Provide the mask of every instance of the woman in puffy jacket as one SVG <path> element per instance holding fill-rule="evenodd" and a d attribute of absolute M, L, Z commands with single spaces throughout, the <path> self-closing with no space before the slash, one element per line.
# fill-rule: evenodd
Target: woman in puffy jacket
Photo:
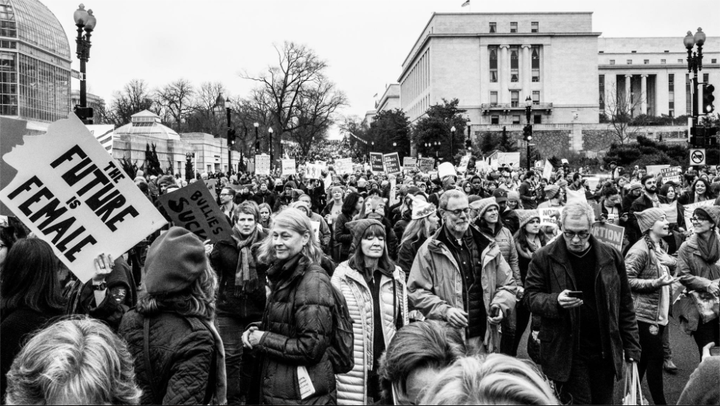
<path fill-rule="evenodd" d="M 332 282 L 342 293 L 347 301 L 349 312 L 353 319 L 354 345 L 354 367 L 350 372 L 337 375 L 338 404 L 371 404 L 381 400 L 381 387 L 378 373 L 379 359 L 392 339 L 397 329 L 408 323 L 407 289 L 404 272 L 389 259 L 386 241 L 386 227 L 377 219 L 361 219 L 347 224 L 353 234 L 353 244 L 355 250 L 349 260 L 340 264 L 333 275 Z"/>
<path fill-rule="evenodd" d="M 662 238 L 670 234 L 669 225 L 664 210 L 657 208 L 651 208 L 635 213 L 642 236 L 630 249 L 626 256 L 626 262 L 628 281 L 633 297 L 642 353 L 638 368 L 641 380 L 647 370 L 647 379 L 654 404 L 666 404 L 663 386 L 663 371 L 664 353 L 662 336 L 667 327 L 671 297 L 671 284 L 676 280 L 671 276 L 672 270 L 676 265 L 676 260 L 667 254 L 667 245 Z"/>
<path fill-rule="evenodd" d="M 267 274 L 271 289 L 260 326 L 252 325 L 243 334 L 243 344 L 259 353 L 260 372 L 254 377 L 260 380 L 250 386 L 260 393 L 250 395 L 247 403 L 274 404 L 336 404 L 336 387 L 332 364 L 328 352 L 333 334 L 333 317 L 334 295 L 329 275 L 320 267 L 322 252 L 318 242 L 313 236 L 313 230 L 310 218 L 298 209 L 288 208 L 277 214 L 270 234 L 262 243 L 258 251 L 258 262 L 270 265 Z"/>

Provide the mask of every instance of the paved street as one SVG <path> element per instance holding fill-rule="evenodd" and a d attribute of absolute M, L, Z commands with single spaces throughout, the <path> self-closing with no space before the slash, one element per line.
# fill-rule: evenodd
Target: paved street
<path fill-rule="evenodd" d="M 673 359 L 678 368 L 678 372 L 674 374 L 665 373 L 665 394 L 668 404 L 676 404 L 689 377 L 699 363 L 699 354 L 695 343 L 691 336 L 687 335 L 681 331 L 677 321 L 671 317 L 670 326 L 670 338 L 673 355 Z M 518 354 L 519 358 L 529 358 L 526 351 L 528 330 L 523 337 Z M 615 404 L 621 404 L 622 391 L 623 382 L 621 381 L 616 384 L 616 389 Z M 654 404 L 651 398 L 647 383 L 643 380 L 643 392 L 650 404 Z"/>

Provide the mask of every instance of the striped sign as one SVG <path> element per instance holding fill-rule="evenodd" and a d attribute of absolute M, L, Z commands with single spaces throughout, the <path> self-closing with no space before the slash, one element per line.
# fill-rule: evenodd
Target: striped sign
<path fill-rule="evenodd" d="M 114 125 L 109 125 L 104 124 L 100 125 L 86 125 L 91 134 L 95 137 L 110 155 L 112 156 L 113 145 L 114 135 Z"/>

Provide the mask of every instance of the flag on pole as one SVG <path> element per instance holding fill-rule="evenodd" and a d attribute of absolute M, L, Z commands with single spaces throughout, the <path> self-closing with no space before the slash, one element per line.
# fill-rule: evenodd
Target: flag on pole
<path fill-rule="evenodd" d="M 461 6 L 462 7 L 469 6 L 470 4 L 470 0 L 466 0 Z"/>

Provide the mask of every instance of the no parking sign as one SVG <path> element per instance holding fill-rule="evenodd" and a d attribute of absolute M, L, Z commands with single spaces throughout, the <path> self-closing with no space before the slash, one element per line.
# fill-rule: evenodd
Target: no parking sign
<path fill-rule="evenodd" d="M 706 158 L 705 149 L 690 149 L 690 165 L 706 165 Z"/>

